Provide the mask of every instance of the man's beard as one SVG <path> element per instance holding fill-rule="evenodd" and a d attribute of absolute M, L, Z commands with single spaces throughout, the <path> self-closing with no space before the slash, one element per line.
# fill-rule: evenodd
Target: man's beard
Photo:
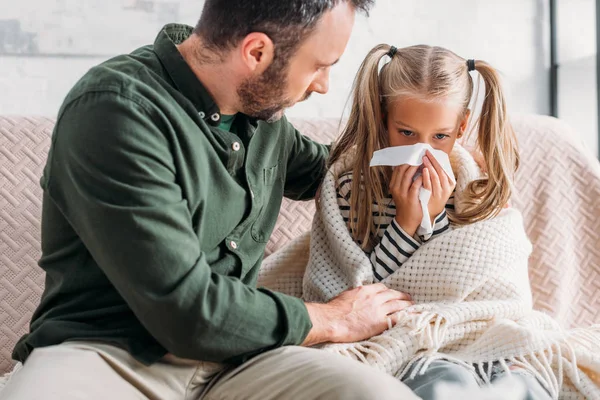
<path fill-rule="evenodd" d="M 287 73 L 289 65 L 275 60 L 262 75 L 248 79 L 238 87 L 238 94 L 241 104 L 243 113 L 250 116 L 269 123 L 277 121 L 282 118 L 286 109 L 294 105 L 297 101 L 291 99 L 285 94 L 287 86 Z M 300 101 L 304 101 L 310 97 L 308 91 Z"/>

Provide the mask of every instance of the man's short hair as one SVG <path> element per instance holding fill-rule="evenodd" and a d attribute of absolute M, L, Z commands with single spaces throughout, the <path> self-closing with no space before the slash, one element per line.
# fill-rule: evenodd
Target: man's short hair
<path fill-rule="evenodd" d="M 315 28 L 322 15 L 332 9 L 341 2 L 349 2 L 358 10 L 367 14 L 375 0 L 206 0 L 201 18 L 195 28 L 194 32 L 202 37 L 204 44 L 211 50 L 218 53 L 235 47 L 244 37 L 253 32 L 259 32 L 267 34 L 275 44 L 277 56 L 290 55 Z"/>

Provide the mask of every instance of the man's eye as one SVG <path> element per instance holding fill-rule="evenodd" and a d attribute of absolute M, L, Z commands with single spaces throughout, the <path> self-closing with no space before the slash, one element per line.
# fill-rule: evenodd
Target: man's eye
<path fill-rule="evenodd" d="M 409 137 L 413 135 L 413 132 L 408 130 L 400 130 L 399 132 L 403 135 Z"/>
<path fill-rule="evenodd" d="M 436 139 L 441 140 L 445 139 L 445 138 L 449 137 L 449 135 L 443 134 L 436 134 L 435 137 Z"/>

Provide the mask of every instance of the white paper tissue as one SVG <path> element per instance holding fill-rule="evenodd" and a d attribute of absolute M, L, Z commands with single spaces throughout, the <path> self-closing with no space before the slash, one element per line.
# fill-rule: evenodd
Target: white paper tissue
<path fill-rule="evenodd" d="M 395 166 L 407 164 L 414 166 L 421 166 L 427 150 L 432 154 L 453 182 L 456 182 L 452 169 L 448 155 L 443 151 L 434 149 L 433 147 L 427 144 L 420 143 L 415 145 L 390 147 L 374 152 L 370 165 L 371 167 L 378 166 Z M 431 191 L 421 188 L 419 195 L 419 199 L 423 213 L 423 218 L 420 226 L 417 232 L 419 235 L 428 236 L 433 232 L 433 227 L 427 206 L 431 196 Z"/>

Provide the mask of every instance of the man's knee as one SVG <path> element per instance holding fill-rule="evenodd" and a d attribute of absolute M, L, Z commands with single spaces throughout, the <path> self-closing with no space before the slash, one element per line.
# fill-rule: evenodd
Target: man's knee
<path fill-rule="evenodd" d="M 14 400 L 43 398 L 49 400 L 61 400 L 85 398 L 90 399 L 120 398 L 129 399 L 140 399 L 144 398 L 139 391 L 119 377 L 97 353 L 58 345 L 34 350 L 22 368 L 14 373 L 6 385 L 0 392 L 0 400 L 10 399 Z"/>
<path fill-rule="evenodd" d="M 382 399 L 409 400 L 418 399 L 411 389 L 399 380 L 386 373 L 371 367 L 365 366 L 364 371 L 355 370 L 355 373 L 342 373 L 336 383 L 332 383 L 331 391 L 323 398 L 355 399 Z"/>
<path fill-rule="evenodd" d="M 206 396 L 207 400 L 213 399 L 242 397 L 252 399 L 300 398 L 305 399 L 383 399 L 409 400 L 418 399 L 405 385 L 395 378 L 381 371 L 346 357 L 320 350 L 297 347 L 286 347 L 258 356 L 239 368 L 223 376 Z"/>
<path fill-rule="evenodd" d="M 389 399 L 412 400 L 418 398 L 409 388 L 396 378 L 380 370 L 349 358 L 319 350 L 311 350 L 307 355 L 313 357 L 312 366 L 307 364 L 306 369 L 314 371 L 314 379 L 319 380 L 320 392 L 316 398 L 363 399 Z"/>

